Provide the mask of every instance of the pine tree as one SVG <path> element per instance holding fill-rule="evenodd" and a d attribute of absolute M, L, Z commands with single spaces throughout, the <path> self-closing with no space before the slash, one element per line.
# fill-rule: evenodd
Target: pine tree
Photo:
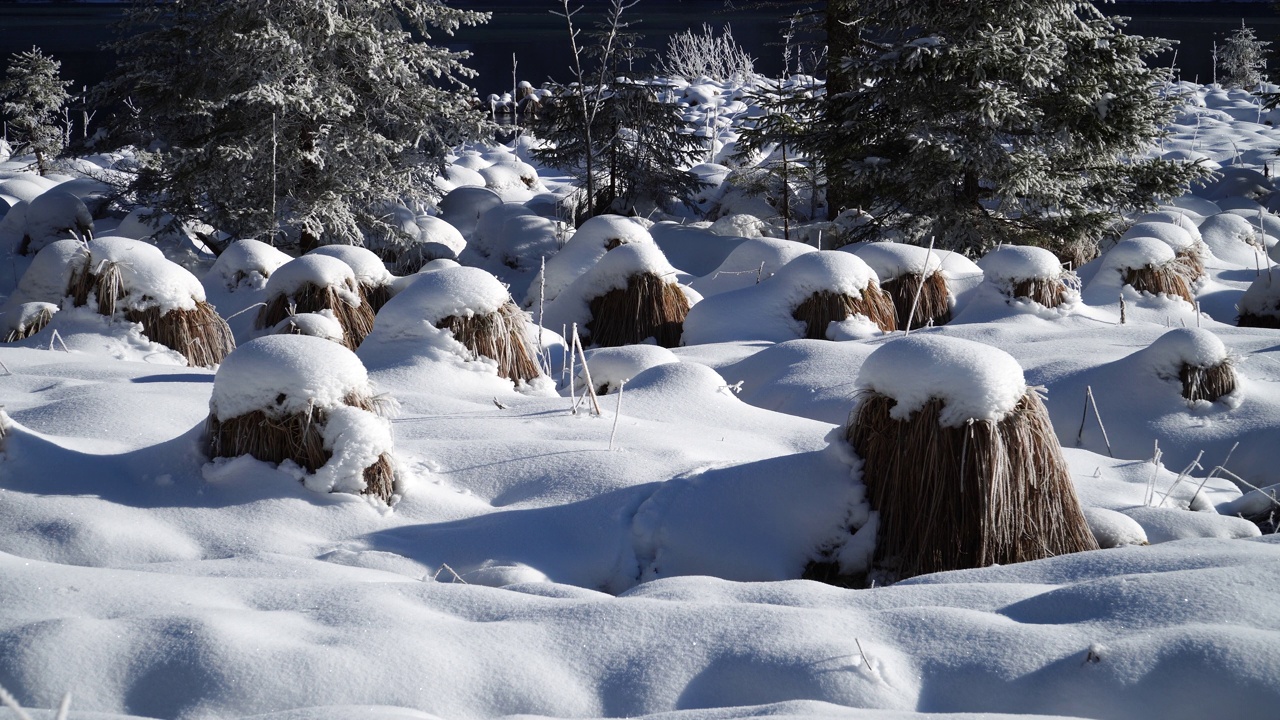
<path fill-rule="evenodd" d="M 12 151 L 13 155 L 35 155 L 38 170 L 43 176 L 52 170 L 52 162 L 64 149 L 65 137 L 61 123 L 63 108 L 70 98 L 66 88 L 72 84 L 60 78 L 61 63 L 34 47 L 30 51 L 14 54 L 10 58 L 4 81 L 0 86 L 0 108 L 15 142 Z"/>
<path fill-rule="evenodd" d="M 1252 29 L 1246 26 L 1242 20 L 1240 29 L 1232 33 L 1226 40 L 1218 52 L 1218 63 L 1223 75 L 1220 83 L 1227 88 L 1253 89 L 1261 83 L 1266 64 L 1266 47 L 1272 43 L 1259 40 Z"/>
<path fill-rule="evenodd" d="M 864 226 L 868 234 L 895 232 L 910 240 L 977 252 L 1001 242 L 1039 245 L 1059 250 L 1093 246 L 1124 210 L 1150 206 L 1156 198 L 1177 194 L 1204 172 L 1200 167 L 1145 157 L 1173 114 L 1178 100 L 1162 92 L 1169 70 L 1149 68 L 1143 60 L 1169 47 L 1166 40 L 1125 35 L 1123 21 L 1102 15 L 1091 3 L 1078 0 L 916 0 L 844 0 L 828 5 L 837 25 L 855 30 L 844 57 L 835 59 L 841 84 L 829 84 L 826 120 L 817 149 L 824 154 L 832 185 L 843 186 L 831 196 L 831 212 L 854 207 L 869 211 L 877 222 Z"/>
<path fill-rule="evenodd" d="M 670 210 L 675 202 L 687 202 L 701 186 L 700 179 L 684 168 L 696 161 L 703 145 L 684 122 L 677 106 L 663 99 L 667 89 L 655 81 L 643 81 L 632 78 L 632 62 L 645 54 L 637 33 L 629 32 L 621 14 L 635 4 L 613 0 L 605 20 L 589 36 L 590 44 L 579 46 L 572 19 L 577 10 L 570 10 L 565 0 L 563 16 L 568 22 L 575 60 L 575 83 L 556 87 L 549 105 L 532 127 L 534 132 L 545 143 L 534 151 L 539 160 L 568 172 L 576 178 L 584 194 L 575 219 L 578 223 L 593 215 L 608 212 L 633 212 L 652 208 Z M 593 60 L 595 65 L 588 70 L 582 60 Z"/>
<path fill-rule="evenodd" d="M 386 203 L 427 201 L 446 152 L 484 127 L 463 79 L 473 74 L 460 63 L 467 56 L 430 44 L 431 34 L 485 21 L 486 14 L 451 9 L 433 0 L 183 0 L 179 2 L 149 2 L 131 12 L 130 22 L 142 29 L 119 44 L 123 62 L 110 83 L 111 95 L 137 110 L 137 122 L 151 135 L 154 152 L 145 155 L 134 188 L 142 202 L 179 220 L 196 219 L 236 236 L 269 239 L 280 244 L 361 243 L 367 238 L 388 237 L 397 232 L 378 212 Z"/>

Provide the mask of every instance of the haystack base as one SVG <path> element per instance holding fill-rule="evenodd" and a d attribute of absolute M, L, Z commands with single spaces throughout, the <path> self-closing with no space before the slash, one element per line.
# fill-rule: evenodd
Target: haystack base
<path fill-rule="evenodd" d="M 878 569 L 901 579 L 927 573 L 1026 561 L 1098 548 L 1079 507 L 1069 473 L 1043 402 L 1029 390 L 1013 411 L 1000 421 L 977 421 L 952 429 L 938 424 L 943 402 L 933 399 L 906 421 L 891 418 L 895 400 L 874 392 L 863 393 L 845 435 L 864 461 L 863 476 L 871 506 L 880 513 L 874 562 Z"/>
<path fill-rule="evenodd" d="M 353 306 L 332 288 L 322 287 L 307 282 L 295 296 L 275 295 L 260 310 L 255 322 L 255 328 L 261 330 L 273 327 L 292 314 L 309 313 L 331 310 L 344 332 L 344 344 L 348 349 L 355 350 L 372 329 L 375 314 L 367 301 Z"/>
<path fill-rule="evenodd" d="M 1237 327 L 1250 327 L 1261 328 L 1280 329 L 1280 316 L 1274 315 L 1261 315 L 1245 312 L 1240 312 L 1237 321 Z"/>
<path fill-rule="evenodd" d="M 690 309 L 689 301 L 676 283 L 669 283 L 653 273 L 639 273 L 629 277 L 626 289 L 615 289 L 589 301 L 589 306 L 592 318 L 586 325 L 592 343 L 600 347 L 613 347 L 641 343 L 652 336 L 661 347 L 677 347 L 680 341 L 684 320 Z"/>
<path fill-rule="evenodd" d="M 387 303 L 392 296 L 391 288 L 387 285 L 378 285 L 359 283 L 359 289 L 360 295 L 363 303 L 369 306 L 370 310 L 375 314 Z"/>
<path fill-rule="evenodd" d="M 109 317 L 114 315 L 119 301 L 126 293 L 120 271 L 116 263 L 110 262 L 102 262 L 95 273 L 92 268 L 93 260 L 89 256 L 82 266 L 74 269 L 68 286 L 68 294 L 72 298 L 74 306 L 79 307 L 88 305 L 91 297 L 96 300 L 98 313 Z"/>
<path fill-rule="evenodd" d="M 1033 278 L 1014 283 L 1012 290 L 1013 297 L 1025 299 L 1039 304 L 1047 308 L 1057 308 L 1065 302 L 1068 296 L 1068 288 L 1060 278 Z"/>
<path fill-rule="evenodd" d="M 28 338 L 36 334 L 45 328 L 51 322 L 54 312 L 46 308 L 30 318 L 28 322 L 13 329 L 3 338 L 2 342 L 7 343 L 11 343 Z"/>
<path fill-rule="evenodd" d="M 1203 400 L 1213 402 L 1234 391 L 1238 383 L 1232 362 L 1228 359 L 1212 367 L 1198 367 L 1183 363 L 1179 375 L 1182 385 L 1182 394 L 1184 398 L 1193 401 Z"/>
<path fill-rule="evenodd" d="M 321 430 L 328 419 L 325 409 L 317 407 L 305 412 L 274 418 L 259 410 L 222 421 L 212 414 L 206 420 L 206 431 L 209 458 L 249 456 L 259 460 L 277 464 L 289 460 L 313 473 L 331 459 L 331 453 L 324 448 Z M 362 494 L 375 496 L 389 504 L 394 492 L 395 478 L 394 466 L 385 452 L 363 474 L 366 486 Z M 345 404 L 372 412 L 379 410 L 376 400 L 350 395 Z"/>
<path fill-rule="evenodd" d="M 129 310 L 124 313 L 127 320 L 141 324 L 145 335 L 151 340 L 183 354 L 190 366 L 211 367 L 219 364 L 235 347 L 234 337 L 227 323 L 208 302 L 198 301 L 192 310 L 175 309 L 162 314 L 160 308 L 154 307 L 143 310 Z"/>
<path fill-rule="evenodd" d="M 896 311 L 897 329 L 920 328 L 931 324 L 935 326 L 946 324 L 951 318 L 950 295 L 945 279 L 940 272 L 934 272 L 926 280 L 918 273 L 908 273 L 881 283 L 881 287 L 891 298 Z M 915 306 L 915 314 L 909 323 L 908 318 L 912 316 L 913 302 Z"/>
<path fill-rule="evenodd" d="M 527 322 L 525 314 L 510 300 L 495 312 L 483 315 L 474 315 L 470 317 L 448 316 L 437 323 L 437 327 L 447 330 L 474 355 L 482 356 L 495 360 L 498 364 L 498 375 L 518 383 L 530 381 L 542 374 L 526 339 Z"/>
<path fill-rule="evenodd" d="M 1124 275 L 1124 283 L 1141 292 L 1179 297 L 1194 305 L 1195 299 L 1183 269 L 1176 260 L 1159 266 L 1145 266 L 1141 268 L 1127 270 Z"/>
<path fill-rule="evenodd" d="M 897 329 L 895 308 L 888 294 L 881 290 L 873 281 L 863 291 L 860 297 L 828 291 L 820 291 L 811 295 L 793 311 L 792 317 L 806 325 L 804 338 L 824 341 L 829 323 L 843 321 L 855 315 L 862 315 L 884 332 L 891 332 Z"/>

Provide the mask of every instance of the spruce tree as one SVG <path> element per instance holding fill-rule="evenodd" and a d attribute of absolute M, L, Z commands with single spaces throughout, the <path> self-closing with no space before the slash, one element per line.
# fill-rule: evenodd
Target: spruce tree
<path fill-rule="evenodd" d="M 1232 33 L 1220 48 L 1217 57 L 1219 66 L 1222 72 L 1221 83 L 1224 87 L 1252 90 L 1261 83 L 1266 64 L 1266 47 L 1272 43 L 1259 40 L 1251 27 L 1247 27 L 1242 20 L 1240 29 Z"/>
<path fill-rule="evenodd" d="M 61 63 L 34 47 L 29 51 L 14 54 L 10 57 L 4 80 L 0 85 L 0 109 L 14 141 L 11 151 L 13 155 L 35 155 L 38 170 L 43 176 L 52 170 L 52 161 L 62 152 L 66 140 L 62 125 L 62 110 L 71 97 L 66 90 L 71 83 L 60 78 Z"/>
<path fill-rule="evenodd" d="M 1059 250 L 1094 246 L 1124 210 L 1147 207 L 1160 197 L 1176 195 L 1204 171 L 1199 167 L 1147 157 L 1147 152 L 1175 111 L 1178 99 L 1162 91 L 1169 70 L 1149 67 L 1143 61 L 1170 46 L 1166 40 L 1126 35 L 1122 20 L 1104 16 L 1090 3 L 1077 0 L 913 0 L 841 0 L 828 5 L 837 26 L 855 32 L 843 57 L 832 57 L 839 83 L 829 85 L 825 122 L 818 145 L 837 191 L 831 211 L 857 207 L 869 211 L 876 221 L 863 227 L 869 237 L 887 231 L 917 242 L 978 252 L 1002 242 L 1039 245 Z"/>
<path fill-rule="evenodd" d="M 117 45 L 122 61 L 110 84 L 111 95 L 133 108 L 155 151 L 145 155 L 134 188 L 141 202 L 181 220 L 196 219 L 236 236 L 260 238 L 282 244 L 352 243 L 397 232 L 379 212 L 387 203 L 426 201 L 447 151 L 484 127 L 463 80 L 472 74 L 461 63 L 465 55 L 430 44 L 431 34 L 485 21 L 486 14 L 453 9 L 433 0 L 183 0 L 145 3 L 131 11 L 130 22 L 140 30 Z"/>

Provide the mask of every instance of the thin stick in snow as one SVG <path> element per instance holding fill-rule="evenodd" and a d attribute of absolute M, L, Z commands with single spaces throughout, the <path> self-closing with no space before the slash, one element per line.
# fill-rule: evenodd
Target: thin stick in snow
<path fill-rule="evenodd" d="M 1101 417 L 1100 412 L 1090 386 L 1086 386 L 1086 396 L 1088 404 L 1092 405 L 1093 411 L 1107 448 L 1109 457 L 1114 458 L 1111 445 Z"/>
<path fill-rule="evenodd" d="M 1146 493 L 1144 497 L 1144 507 L 1149 507 L 1154 500 L 1155 486 L 1160 468 L 1160 462 L 1162 454 L 1157 440 L 1155 440 L 1153 454 L 1151 461 L 1153 468 L 1152 473 L 1148 481 L 1147 486 Z"/>
<path fill-rule="evenodd" d="M 56 715 L 54 720 L 67 720 L 71 702 L 71 695 L 68 691 L 63 697 L 61 701 Z"/>
<path fill-rule="evenodd" d="M 914 317 L 923 288 L 925 284 L 925 280 L 929 277 L 928 270 L 929 261 L 933 258 L 932 257 L 936 236 L 931 236 L 931 240 L 925 260 L 924 267 L 921 274 L 921 281 L 916 290 L 908 317 L 904 335 L 909 335 Z"/>
<path fill-rule="evenodd" d="M 1225 471 L 1225 466 L 1229 461 L 1232 455 L 1239 444 L 1239 440 L 1233 444 L 1228 452 L 1226 457 L 1222 463 L 1218 465 L 1209 473 L 1206 476 L 1197 487 L 1188 503 L 1189 507 L 1193 503 L 1209 480 L 1215 477 L 1219 471 Z"/>
<path fill-rule="evenodd" d="M 53 352 L 54 348 L 54 341 L 56 340 L 64 352 L 70 353 L 71 352 L 56 329 L 52 331 L 52 335 L 48 349 Z"/>
<path fill-rule="evenodd" d="M 864 650 L 862 647 L 859 639 L 855 638 L 855 642 L 859 650 L 859 652 L 864 664 L 869 672 L 874 672 L 871 666 Z"/>
<path fill-rule="evenodd" d="M 602 415 L 602 411 L 599 405 L 594 385 L 579 336 L 577 332 L 577 327 L 575 322 L 573 336 L 573 345 L 576 350 L 583 369 L 587 387 L 586 394 L 590 397 L 593 408 L 593 414 L 597 416 Z"/>
<path fill-rule="evenodd" d="M 24 711 L 13 696 L 2 686 L 0 686 L 0 702 L 6 707 L 10 709 L 19 720 L 32 720 L 29 714 Z"/>
<path fill-rule="evenodd" d="M 571 400 L 571 414 L 576 414 L 578 405 L 576 394 L 576 378 L 575 365 L 576 357 L 574 351 L 574 341 L 577 336 L 577 324 L 573 323 L 573 335 L 569 340 L 569 348 L 568 369 L 569 373 L 568 382 Z"/>
<path fill-rule="evenodd" d="M 1195 459 L 1187 466 L 1183 470 L 1178 476 L 1175 481 L 1162 497 L 1161 501 L 1157 507 L 1163 507 L 1165 503 L 1173 492 L 1194 469 L 1203 469 L 1199 462 L 1203 455 L 1203 450 L 1197 454 Z"/>
<path fill-rule="evenodd" d="M 614 451 L 614 444 L 621 410 L 623 389 L 625 388 L 626 380 L 624 379 L 619 383 L 617 402 L 615 410 L 615 416 L 612 427 L 609 443 L 609 450 Z"/>

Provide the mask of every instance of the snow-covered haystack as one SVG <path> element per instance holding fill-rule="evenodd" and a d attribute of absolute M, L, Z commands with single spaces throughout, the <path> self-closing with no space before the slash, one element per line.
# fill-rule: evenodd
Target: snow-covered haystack
<path fill-rule="evenodd" d="M 301 478 L 308 488 L 322 492 L 345 492 L 372 495 L 390 504 L 396 489 L 395 469 L 391 458 L 392 438 L 389 422 L 378 413 L 387 405 L 375 397 L 364 366 L 351 351 L 327 340 L 301 335 L 273 335 L 252 340 L 228 355 L 215 376 L 206 431 L 210 458 L 231 458 L 248 455 L 262 461 L 280 464 L 288 461 L 306 471 Z"/>
<path fill-rule="evenodd" d="M 57 241 L 40 252 L 18 288 L 29 300 L 54 302 L 68 296 L 74 306 L 87 306 L 107 317 L 121 316 L 127 321 L 140 324 L 146 337 L 183 355 L 190 365 L 208 367 L 216 365 L 236 346 L 228 325 L 207 301 L 203 286 L 189 271 L 166 259 L 161 251 L 145 243 L 121 237 L 104 237 L 85 243 L 74 240 Z"/>
<path fill-rule="evenodd" d="M 273 328 L 288 316 L 294 314 L 330 311 L 344 329 L 344 345 L 354 351 L 372 328 L 375 314 L 367 302 L 363 302 L 354 271 L 348 264 L 334 257 L 317 254 L 308 254 L 284 264 L 271 274 L 264 289 L 266 304 L 260 309 L 255 322 L 255 329 L 262 330 Z"/>
<path fill-rule="evenodd" d="M 1280 272 L 1269 270 L 1258 277 L 1246 291 L 1239 302 L 1237 326 L 1244 327 L 1280 328 Z"/>
<path fill-rule="evenodd" d="M 844 246 L 841 250 L 854 253 L 870 266 L 878 276 L 881 288 L 890 295 L 897 312 L 896 323 L 898 328 L 917 328 L 929 325 L 942 325 L 950 321 L 954 302 L 942 269 L 942 261 L 938 254 L 919 246 L 890 242 L 877 242 Z"/>
<path fill-rule="evenodd" d="M 533 380 L 542 374 L 529 340 L 532 331 L 525 313 L 515 304 L 505 286 L 488 272 L 477 268 L 456 266 L 421 272 L 387 304 L 378 316 L 377 329 L 382 335 L 431 339 L 443 331 L 453 338 L 452 348 L 468 360 L 484 357 L 496 363 L 498 375 L 519 384 Z"/>
<path fill-rule="evenodd" d="M 1238 386 L 1238 380 L 1230 355 L 1221 340 L 1209 330 L 1198 328 L 1176 328 L 1162 335 L 1138 355 L 1160 378 L 1180 383 L 1182 396 L 1192 402 L 1215 402 L 1235 392 Z"/>
<path fill-rule="evenodd" d="M 557 298 L 562 291 L 596 264 L 609 251 L 623 245 L 634 244 L 654 245 L 653 237 L 641 223 L 629 218 L 617 215 L 597 215 L 585 221 L 568 240 L 559 252 L 546 260 L 545 270 L 541 270 L 533 279 L 525 303 L 525 307 L 535 307 L 540 301 L 549 302 Z"/>
<path fill-rule="evenodd" d="M 1001 246 L 990 251 L 977 263 L 984 273 L 985 279 L 1002 293 L 1012 298 L 1030 301 L 1048 308 L 1055 308 L 1078 296 L 1066 284 L 1061 262 L 1055 254 L 1046 249 L 1029 246 Z"/>
<path fill-rule="evenodd" d="M 442 259 L 456 260 L 466 247 L 466 241 L 461 232 L 452 225 L 437 217 L 426 215 L 418 215 L 415 220 L 416 233 L 412 242 L 399 246 L 396 250 L 393 258 L 387 258 L 392 264 L 392 269 L 396 275 L 411 275 L 433 260 Z"/>
<path fill-rule="evenodd" d="M 1138 291 L 1175 298 L 1180 298 L 1194 304 L 1194 297 L 1183 267 L 1179 262 L 1174 249 L 1164 241 L 1151 237 L 1137 237 L 1122 240 L 1109 250 L 1101 261 L 1101 266 L 1090 283 L 1089 289 L 1101 290 L 1111 286 L 1118 277 L 1120 284 L 1130 286 Z"/>
<path fill-rule="evenodd" d="M 1205 244 L 1211 253 L 1217 258 L 1236 265 L 1251 268 L 1268 265 L 1267 249 L 1261 237 L 1261 228 L 1241 215 L 1227 212 L 1211 216 L 1205 219 L 1198 229 Z"/>
<path fill-rule="evenodd" d="M 45 192 L 30 201 L 25 212 L 25 231 L 19 250 L 21 255 L 33 255 L 52 242 L 64 239 L 76 239 L 85 240 L 92 237 L 93 218 L 83 201 L 71 193 L 56 188 Z"/>
<path fill-rule="evenodd" d="M 217 258 L 206 277 L 219 279 L 222 288 L 230 293 L 242 288 L 255 290 L 263 288 L 274 271 L 292 259 L 289 255 L 264 242 L 252 239 L 242 239 L 229 244 Z"/>
<path fill-rule="evenodd" d="M 45 302 L 32 302 L 21 304 L 7 311 L 0 315 L 0 342 L 10 343 L 27 338 L 39 332 L 51 321 L 53 316 L 59 309 L 56 304 Z"/>
<path fill-rule="evenodd" d="M 892 299 L 880 287 L 874 271 L 858 257 L 844 253 L 818 251 L 799 256 L 779 270 L 771 281 L 809 293 L 790 309 L 792 317 L 805 325 L 804 338 L 819 340 L 828 339 L 830 323 L 842 323 L 856 316 L 860 316 L 884 333 L 897 330 L 896 311 Z"/>
<path fill-rule="evenodd" d="M 371 310 L 376 314 L 392 295 L 393 275 L 389 272 L 379 256 L 366 248 L 349 245 L 327 245 L 316 248 L 307 254 L 323 255 L 339 259 L 348 265 L 353 270 L 362 301 L 368 304 Z"/>
<path fill-rule="evenodd" d="M 440 218 L 457 229 L 464 238 L 470 240 L 482 215 L 490 209 L 504 204 L 502 198 L 491 190 L 481 187 L 464 186 L 455 189 L 446 194 L 439 203 Z"/>
<path fill-rule="evenodd" d="M 1150 221 L 1135 224 L 1124 233 L 1121 239 L 1140 238 L 1155 238 L 1169 245 L 1174 252 L 1177 263 L 1189 283 L 1194 283 L 1204 277 L 1205 271 L 1204 263 L 1206 251 L 1205 245 L 1199 238 L 1200 234 L 1198 230 L 1193 234 L 1181 225 L 1168 222 Z"/>
<path fill-rule="evenodd" d="M 936 335 L 917 335 L 891 341 L 869 355 L 858 374 L 859 397 L 844 434 L 863 461 L 862 475 L 871 505 L 879 514 L 874 565 L 893 579 L 935 572 L 1025 561 L 1098 548 L 1077 501 L 1069 472 L 1044 405 L 1034 390 L 1026 386 L 1019 363 L 1002 350 L 970 341 Z"/>
<path fill-rule="evenodd" d="M 593 349 L 585 354 L 587 367 L 578 372 L 574 380 L 575 388 L 579 391 L 585 391 L 588 373 L 598 395 L 603 395 L 619 390 L 625 382 L 629 382 L 632 378 L 653 367 L 680 362 L 679 358 L 667 348 L 650 345 L 632 345 L 620 347 L 606 347 Z"/>

